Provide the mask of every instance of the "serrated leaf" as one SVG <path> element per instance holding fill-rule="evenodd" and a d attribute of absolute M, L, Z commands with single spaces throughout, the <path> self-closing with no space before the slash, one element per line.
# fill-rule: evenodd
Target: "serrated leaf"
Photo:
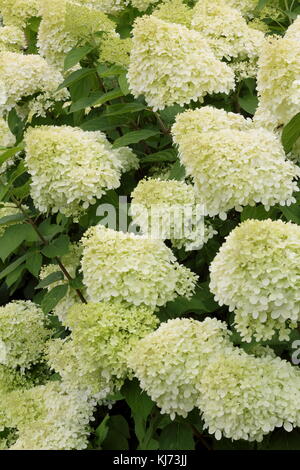
<path fill-rule="evenodd" d="M 113 129 L 124 124 L 128 122 L 128 116 L 123 115 L 119 116 L 102 116 L 104 115 L 100 116 L 100 117 L 88 120 L 89 121 L 84 122 L 80 125 L 81 129 L 85 130 L 86 131 L 91 131 L 100 130 L 105 131 L 111 129 Z"/>
<path fill-rule="evenodd" d="M 295 204 L 291 206 L 281 206 L 280 209 L 281 211 L 284 215 L 287 220 L 295 223 L 300 225 L 300 206 L 297 204 Z"/>
<path fill-rule="evenodd" d="M 94 49 L 94 47 L 89 45 L 85 45 L 87 46 L 78 47 L 74 48 L 68 52 L 65 58 L 64 63 L 64 69 L 65 71 L 74 66 L 90 52 Z"/>
<path fill-rule="evenodd" d="M 136 102 L 131 102 L 133 103 L 125 103 L 112 105 L 108 106 L 104 114 L 106 116 L 112 116 L 130 113 L 137 112 L 141 111 L 146 109 L 146 107 L 140 103 Z"/>
<path fill-rule="evenodd" d="M 53 289 L 46 293 L 46 294 L 43 298 L 41 304 L 42 309 L 44 313 L 48 313 L 54 309 L 55 307 L 59 302 L 66 294 L 68 290 L 68 284 L 64 284 L 54 287 Z"/>
<path fill-rule="evenodd" d="M 3 270 L 0 273 L 0 279 L 2 279 L 12 272 L 20 265 L 26 260 L 28 255 L 27 254 L 20 257 L 13 262 Z"/>
<path fill-rule="evenodd" d="M 90 96 L 81 98 L 73 103 L 72 104 L 69 113 L 76 112 L 78 111 L 92 106 L 103 94 L 102 92 L 95 92 Z"/>
<path fill-rule="evenodd" d="M 125 69 L 122 66 L 118 65 L 114 65 L 108 69 L 105 65 L 101 64 L 98 66 L 97 67 L 97 71 L 98 75 L 102 78 L 109 77 L 117 75 L 123 74 Z"/>
<path fill-rule="evenodd" d="M 27 224 L 17 224 L 8 227 L 0 239 L 0 257 L 2 260 L 4 262 L 8 256 L 16 250 L 25 240 L 30 241 L 36 241 L 36 235 L 33 231 L 32 227 Z"/>
<path fill-rule="evenodd" d="M 98 106 L 103 104 L 107 102 L 108 101 L 118 98 L 125 95 L 124 94 L 120 88 L 116 88 L 116 89 L 109 91 L 105 93 L 93 103 L 93 106 Z"/>
<path fill-rule="evenodd" d="M 23 263 L 20 265 L 9 274 L 6 277 L 5 282 L 8 287 L 11 287 L 20 277 L 23 273 L 25 269 L 26 266 L 25 263 Z"/>
<path fill-rule="evenodd" d="M 82 68 L 78 70 L 77 70 L 72 73 L 64 80 L 62 84 L 60 84 L 57 90 L 58 91 L 62 89 L 71 85 L 73 85 L 80 80 L 94 73 L 95 73 L 95 69 L 87 68 Z"/>
<path fill-rule="evenodd" d="M 152 163 L 169 162 L 173 162 L 177 160 L 177 152 L 175 149 L 171 148 L 169 149 L 163 150 L 146 156 L 141 159 L 141 163 Z"/>
<path fill-rule="evenodd" d="M 113 147 L 116 148 L 129 145 L 130 144 L 137 143 L 141 141 L 144 141 L 151 137 L 152 137 L 157 135 L 161 133 L 157 130 L 144 129 L 142 130 L 134 131 L 130 132 L 115 140 Z"/>
<path fill-rule="evenodd" d="M 180 181 L 184 180 L 186 175 L 184 165 L 183 167 L 178 159 L 172 166 L 170 172 L 168 179 L 172 180 L 176 180 Z"/>
<path fill-rule="evenodd" d="M 162 450 L 191 450 L 195 449 L 195 445 L 193 437 L 193 433 L 191 428 L 188 424 L 180 422 L 175 422 L 170 424 L 162 430 L 159 440 L 159 448 Z"/>
<path fill-rule="evenodd" d="M 0 218 L 0 225 L 7 225 L 14 222 L 20 222 L 25 220 L 25 215 L 18 213 L 10 215 Z M 1 205 L 0 207 L 1 209 Z"/>
<path fill-rule="evenodd" d="M 41 254 L 38 252 L 34 252 L 26 261 L 26 267 L 28 271 L 36 277 L 38 277 L 41 267 L 43 258 Z"/>
<path fill-rule="evenodd" d="M 52 284 L 53 283 L 64 279 L 64 275 L 63 275 L 62 271 L 57 271 L 50 274 L 40 281 L 39 284 L 34 288 L 37 289 L 41 289 L 46 287 Z"/>
<path fill-rule="evenodd" d="M 241 107 L 244 110 L 249 114 L 254 115 L 258 105 L 258 99 L 256 95 L 249 95 L 243 97 L 239 97 L 238 100 Z"/>
<path fill-rule="evenodd" d="M 48 245 L 46 246 L 41 250 L 42 254 L 49 258 L 53 258 L 62 256 L 69 252 L 70 238 L 66 235 L 60 235 L 60 236 Z"/>
<path fill-rule="evenodd" d="M 285 152 L 288 153 L 292 150 L 293 146 L 300 136 L 300 112 L 294 116 L 289 122 L 289 123 L 285 125 L 282 131 L 281 139 Z"/>
<path fill-rule="evenodd" d="M 119 74 L 118 81 L 120 88 L 125 96 L 129 94 L 130 94 L 129 83 L 128 85 L 127 75 L 128 74 L 124 73 L 120 75 Z"/>
<path fill-rule="evenodd" d="M 0 158 L 0 166 L 6 161 L 11 158 L 19 152 L 23 150 L 24 148 L 24 144 L 23 142 L 18 145 L 14 147 L 8 149 L 1 153 Z"/>

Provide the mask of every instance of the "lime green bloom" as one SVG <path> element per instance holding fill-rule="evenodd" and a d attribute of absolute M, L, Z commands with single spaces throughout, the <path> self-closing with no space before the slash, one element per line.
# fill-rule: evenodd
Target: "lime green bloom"
<path fill-rule="evenodd" d="M 279 332 L 280 340 L 285 340 L 289 338 L 290 329 L 297 326 L 300 316 L 300 296 L 299 291 L 300 267 L 300 227 L 295 224 L 269 220 L 247 220 L 231 232 L 210 266 L 211 279 L 210 288 L 220 305 L 228 305 L 230 310 L 235 312 L 235 325 L 244 340 L 250 342 L 253 336 L 258 341 L 271 339 L 275 332 Z"/>

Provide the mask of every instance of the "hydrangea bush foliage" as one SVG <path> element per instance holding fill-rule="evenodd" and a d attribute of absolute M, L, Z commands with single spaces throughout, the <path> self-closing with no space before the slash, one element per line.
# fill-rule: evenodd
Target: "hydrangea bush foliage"
<path fill-rule="evenodd" d="M 300 371 L 299 367 L 300 321 L 300 48 L 300 0 L 0 0 L 0 449 L 115 450 L 300 449 Z M 193 218 L 203 229 L 194 230 Z M 160 225 L 160 238 L 153 234 Z M 179 217 L 188 215 L 188 225 Z"/>

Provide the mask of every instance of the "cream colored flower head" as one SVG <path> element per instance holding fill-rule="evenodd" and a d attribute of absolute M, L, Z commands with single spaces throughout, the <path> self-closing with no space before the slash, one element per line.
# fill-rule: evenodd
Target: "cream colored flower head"
<path fill-rule="evenodd" d="M 177 262 L 171 250 L 160 240 L 153 240 L 144 236 L 135 235 L 131 233 L 118 232 L 100 225 L 89 228 L 82 239 L 83 249 L 82 265 L 83 281 L 92 302 L 107 301 L 113 299 L 120 301 L 124 300 L 137 306 L 142 304 L 153 307 L 165 305 L 169 301 L 174 300 L 178 295 L 190 297 L 194 291 L 197 276 L 187 268 Z"/>
<path fill-rule="evenodd" d="M 81 212 L 99 199 L 109 189 L 117 188 L 120 183 L 121 172 L 135 163 L 135 159 L 130 149 L 123 148 L 114 150 L 101 131 L 90 132 L 67 126 L 40 126 L 42 127 L 29 128 L 25 136 L 26 164 L 31 177 L 31 195 L 37 208 L 42 212 L 50 211 L 54 213 L 59 211 L 68 216 L 78 217 Z"/>
<path fill-rule="evenodd" d="M 277 135 L 263 128 L 256 128 L 250 119 L 245 119 L 241 116 L 211 107 L 204 107 L 196 110 L 189 110 L 178 115 L 175 123 L 172 128 L 173 138 L 179 149 L 181 162 L 185 166 L 187 174 L 192 176 L 199 200 L 203 203 L 207 214 L 211 216 L 219 215 L 221 219 L 226 219 L 226 213 L 233 208 L 240 211 L 243 206 L 254 205 L 260 202 L 268 209 L 275 204 L 289 205 L 295 201 L 293 193 L 299 190 L 296 181 L 300 174 L 298 167 L 286 159 L 283 148 Z"/>
<path fill-rule="evenodd" d="M 153 16 L 145 16 L 136 19 L 133 30 L 133 46 L 131 51 L 130 62 L 127 76 L 130 89 L 134 96 L 144 95 L 148 105 L 155 110 L 162 109 L 175 103 L 182 105 L 194 101 L 202 102 L 205 95 L 213 93 L 227 93 L 234 88 L 234 75 L 230 68 L 215 57 L 207 42 L 200 33 L 188 29 L 183 25 L 167 22 Z"/>
<path fill-rule="evenodd" d="M 253 337 L 258 341 L 271 339 L 275 332 L 279 332 L 279 340 L 288 340 L 290 328 L 295 328 L 300 318 L 300 293 L 299 289 L 300 269 L 300 228 L 297 224 L 285 223 L 280 220 L 275 221 L 269 220 L 247 220 L 231 232 L 210 266 L 211 281 L 210 288 L 220 305 L 227 305 L 231 311 L 235 311 L 235 325 L 244 340 L 250 342 Z"/>

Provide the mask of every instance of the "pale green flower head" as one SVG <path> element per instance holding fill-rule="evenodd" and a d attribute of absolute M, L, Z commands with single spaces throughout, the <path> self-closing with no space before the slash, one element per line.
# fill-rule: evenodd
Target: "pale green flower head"
<path fill-rule="evenodd" d="M 296 181 L 300 174 L 299 168 L 286 158 L 282 145 L 277 135 L 263 128 L 255 128 L 251 120 L 211 107 L 205 107 L 195 110 L 189 110 L 178 115 L 172 129 L 173 138 L 179 149 L 181 162 L 185 166 L 187 175 L 193 178 L 199 200 L 203 203 L 207 214 L 211 216 L 219 215 L 221 219 L 226 219 L 226 213 L 233 208 L 240 211 L 243 206 L 254 205 L 259 202 L 263 204 L 267 210 L 275 204 L 290 205 L 296 201 L 292 193 L 299 190 Z"/>
<path fill-rule="evenodd" d="M 283 38 L 273 38 L 266 42 L 260 53 L 258 64 L 257 87 L 259 98 L 259 106 L 256 112 L 255 117 L 259 124 L 266 125 L 272 124 L 273 128 L 286 124 L 299 112 L 300 102 L 300 57 L 299 40 L 293 30 Z"/>
<path fill-rule="evenodd" d="M 140 382 L 141 387 L 161 409 L 161 413 L 169 414 L 172 420 L 177 415 L 185 417 L 196 405 L 199 393 L 195 385 L 199 382 L 199 378 L 210 361 L 218 351 L 224 351 L 232 347 L 226 325 L 216 319 L 207 318 L 202 322 L 190 319 L 174 319 L 160 325 L 158 329 L 139 341 L 128 358 L 128 364 Z"/>
<path fill-rule="evenodd" d="M 42 126 L 28 129 L 25 136 L 26 164 L 31 177 L 31 195 L 37 208 L 42 212 L 52 211 L 54 213 L 59 211 L 67 216 L 78 217 L 80 213 L 96 202 L 109 189 L 117 188 L 120 184 L 120 178 L 124 163 L 125 169 L 133 163 L 134 157 L 126 155 L 130 150 L 113 149 L 101 131 L 91 132 L 68 126 Z"/>
<path fill-rule="evenodd" d="M 198 384 L 199 392 L 198 406 L 208 432 L 220 440 L 222 436 L 233 440 L 262 441 L 264 436 L 270 433 L 277 427 L 283 427 L 289 432 L 295 427 L 299 426 L 300 414 L 300 377 L 299 370 L 280 358 L 274 358 L 268 355 L 258 358 L 246 354 L 243 350 L 236 349 L 232 351 L 219 354 L 204 368 L 201 379 Z"/>
<path fill-rule="evenodd" d="M 132 200 L 130 208 L 131 215 L 135 224 L 139 226 L 144 234 L 149 236 L 154 235 L 163 240 L 170 239 L 173 245 L 180 248 L 184 245 L 186 250 L 192 250 L 195 245 L 199 250 L 215 233 L 210 224 L 204 224 L 202 210 L 202 206 L 197 204 L 197 200 L 193 186 L 181 181 L 150 178 L 141 180 L 131 194 Z"/>
<path fill-rule="evenodd" d="M 3 21 L 5 26 L 16 26 L 20 28 L 24 28 L 28 20 L 32 17 L 39 16 L 39 7 L 41 0 L 0 0 L 0 10 Z"/>
<path fill-rule="evenodd" d="M 217 254 L 210 267 L 211 278 L 210 287 L 220 305 L 227 304 L 230 310 L 235 312 L 235 325 L 244 340 L 250 342 L 253 336 L 257 341 L 271 339 L 275 332 L 279 333 L 280 340 L 288 340 L 290 328 L 295 328 L 300 318 L 300 293 L 299 289 L 300 267 L 300 227 L 295 224 L 269 220 L 247 220 L 231 232 Z"/>
<path fill-rule="evenodd" d="M 227 93 L 234 88 L 234 75 L 228 66 L 217 59 L 201 34 L 194 30 L 190 30 L 181 24 L 169 23 L 153 16 L 144 16 L 136 19 L 133 30 L 133 45 L 130 57 L 130 63 L 127 76 L 130 90 L 134 96 L 144 95 L 147 103 L 155 110 L 164 108 L 176 103 L 183 105 L 192 101 L 198 101 L 202 102 L 205 95 L 213 93 Z"/>
<path fill-rule="evenodd" d="M 0 111 L 2 112 L 11 110 L 21 98 L 38 93 L 49 93 L 54 96 L 57 88 L 64 79 L 58 70 L 48 64 L 43 58 L 38 55 L 30 54 L 24 55 L 20 53 L 5 51 L 0 52 Z M 65 96 L 65 91 L 63 94 L 57 96 Z"/>
<path fill-rule="evenodd" d="M 126 378 L 132 376 L 127 366 L 127 356 L 139 340 L 155 329 L 158 323 L 158 319 L 153 313 L 153 308 L 142 306 L 136 307 L 127 303 L 113 302 L 102 302 L 97 304 L 89 303 L 85 305 L 75 305 L 68 311 L 67 322 L 72 332 L 68 340 L 54 340 L 49 343 L 48 358 L 51 367 L 60 374 L 65 385 L 69 387 L 84 390 L 96 399 L 101 402 L 120 389 Z"/>
<path fill-rule="evenodd" d="M 93 419 L 94 404 L 85 393 L 77 390 L 66 390 L 63 384 L 58 382 L 50 382 L 45 385 L 34 387 L 28 390 L 24 390 L 14 391 L 5 397 L 8 427 L 17 428 L 17 440 L 9 449 L 16 450 L 80 450 L 87 448 L 87 439 L 90 432 L 89 422 Z"/>
<path fill-rule="evenodd" d="M 130 38 L 121 39 L 118 34 L 106 34 L 100 44 L 100 51 L 99 58 L 100 62 L 107 62 L 117 64 L 126 67 L 129 65 L 131 48 L 132 48 L 132 39 Z"/>
<path fill-rule="evenodd" d="M 22 369 L 30 368 L 32 364 L 37 363 L 42 354 L 45 342 L 50 335 L 51 331 L 46 328 L 47 319 L 40 307 L 30 301 L 13 301 L 4 306 L 0 307 L 0 363 L 6 366 L 14 368 L 19 367 Z"/>
<path fill-rule="evenodd" d="M 5 51 L 18 52 L 26 47 L 26 43 L 25 36 L 22 30 L 15 26 L 5 26 L 0 28 L 0 51 Z"/>
<path fill-rule="evenodd" d="M 172 23 L 176 23 L 184 25 L 189 28 L 191 25 L 193 10 L 186 5 L 183 0 L 165 0 L 159 4 L 152 14 L 154 16 L 162 20 Z"/>
<path fill-rule="evenodd" d="M 50 63 L 61 69 L 63 68 L 65 56 L 71 49 L 77 45 L 78 41 L 84 38 L 88 39 L 94 33 L 98 31 L 107 32 L 112 32 L 115 28 L 114 22 L 109 19 L 104 12 L 94 7 L 93 2 L 78 2 L 70 0 L 40 0 L 41 4 L 40 11 L 42 19 L 38 33 L 38 43 L 39 53 Z"/>
<path fill-rule="evenodd" d="M 100 225 L 87 229 L 82 240 L 83 248 L 82 266 L 83 280 L 89 297 L 93 302 L 106 301 L 113 299 L 120 301 L 124 300 L 137 306 L 142 304 L 153 307 L 165 305 L 169 301 L 173 300 L 178 296 L 190 297 L 194 291 L 197 276 L 187 268 L 177 262 L 171 250 L 161 241 L 130 233 L 118 232 Z"/>

